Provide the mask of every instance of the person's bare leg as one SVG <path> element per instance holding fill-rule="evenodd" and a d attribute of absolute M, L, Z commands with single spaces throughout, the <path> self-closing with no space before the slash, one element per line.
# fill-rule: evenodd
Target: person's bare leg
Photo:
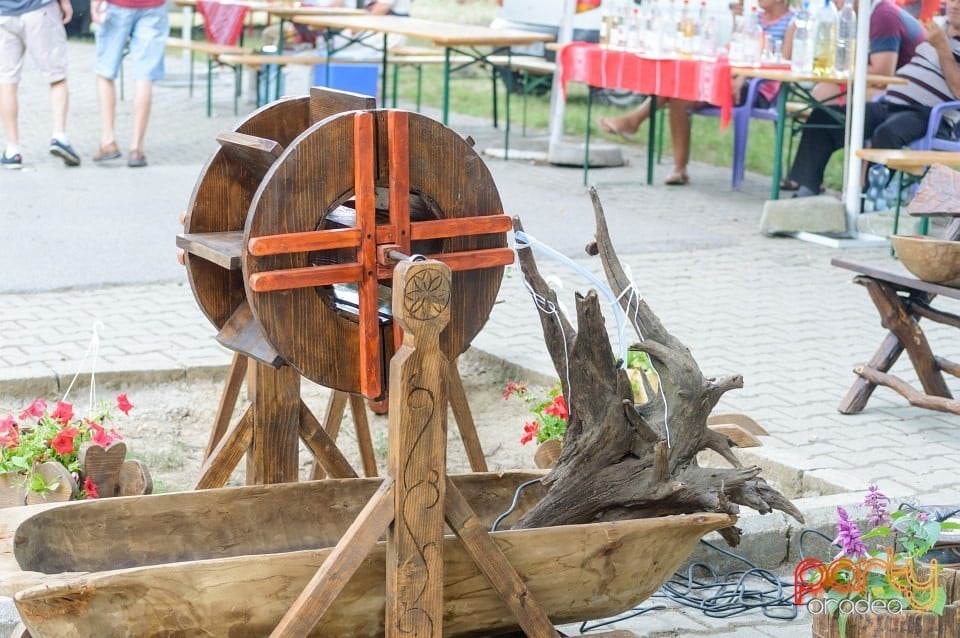
<path fill-rule="evenodd" d="M 3 128 L 8 148 L 19 148 L 18 109 L 17 84 L 0 84 L 0 122 Z"/>
<path fill-rule="evenodd" d="M 63 139 L 66 134 L 66 126 L 69 102 L 69 94 L 66 79 L 50 84 L 50 98 L 53 130 L 52 128 L 53 137 L 57 139 Z"/>
<path fill-rule="evenodd" d="M 649 118 L 651 108 L 649 96 L 640 106 L 626 114 L 618 117 L 602 118 L 598 120 L 600 126 L 602 130 L 609 132 L 632 135 L 636 133 L 644 122 Z M 662 107 L 662 103 L 658 103 L 658 107 Z"/>
<path fill-rule="evenodd" d="M 133 128 L 130 149 L 143 151 L 143 143 L 152 105 L 152 80 L 136 80 L 135 85 L 133 101 Z"/>
<path fill-rule="evenodd" d="M 687 171 L 690 149 L 691 127 L 691 120 L 689 112 L 692 102 L 671 99 L 669 106 L 669 120 L 673 152 L 674 169 L 667 181 L 671 183 L 685 183 L 688 178 Z"/>
<path fill-rule="evenodd" d="M 116 141 L 115 127 L 116 91 L 114 81 L 98 75 L 97 79 L 98 85 L 98 99 L 100 116 L 101 132 L 101 147 L 105 148 Z"/>

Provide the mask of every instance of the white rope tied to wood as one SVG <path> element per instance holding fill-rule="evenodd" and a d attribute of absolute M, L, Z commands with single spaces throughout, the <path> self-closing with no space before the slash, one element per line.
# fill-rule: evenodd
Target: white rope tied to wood
<path fill-rule="evenodd" d="M 92 414 L 96 403 L 96 385 L 95 376 L 100 342 L 100 338 L 99 334 L 105 325 L 100 321 L 93 322 L 91 338 L 86 351 L 79 364 L 76 372 L 63 395 L 61 401 L 66 402 L 71 390 L 82 372 L 88 357 L 91 361 L 90 366 L 90 386 L 88 399 L 89 403 L 88 408 L 88 414 Z"/>
<path fill-rule="evenodd" d="M 629 283 L 619 297 L 615 296 L 608 283 L 600 279 L 595 275 L 555 249 L 538 240 L 524 231 L 514 231 L 516 250 L 533 248 L 578 273 L 596 287 L 605 298 L 613 314 L 616 324 L 616 331 L 620 354 L 621 368 L 626 369 L 629 348 L 626 341 L 626 314 L 619 302 L 624 295 L 628 298 L 627 308 L 635 308 L 632 323 L 641 342 L 646 341 L 639 327 L 638 314 L 643 297 L 638 287 L 632 278 L 628 267 L 624 267 Z M 664 408 L 664 419 L 665 437 L 668 448 L 672 447 L 669 426 L 669 410 L 659 373 L 651 360 L 651 365 L 658 379 L 658 389 Z M 536 294 L 528 280 L 524 276 L 523 283 L 540 311 L 551 315 L 557 312 L 557 308 L 540 295 Z M 566 334 L 563 339 L 566 370 L 567 387 L 570 388 L 569 375 L 569 354 L 566 350 Z M 562 334 L 562 325 L 558 323 Z"/>

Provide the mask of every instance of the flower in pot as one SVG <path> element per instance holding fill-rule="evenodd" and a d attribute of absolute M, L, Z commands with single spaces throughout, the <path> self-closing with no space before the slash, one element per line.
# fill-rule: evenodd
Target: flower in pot
<path fill-rule="evenodd" d="M 102 476 L 117 477 L 126 451 L 119 434 L 108 425 L 112 419 L 112 408 L 102 402 L 97 413 L 82 418 L 75 415 L 73 405 L 60 400 L 51 408 L 43 398 L 38 398 L 16 417 L 12 414 L 0 419 L 0 471 L 6 491 L 2 501 L 6 504 L 22 504 L 48 498 L 55 500 L 79 500 L 114 495 L 102 492 L 104 488 Z M 134 407 L 124 393 L 116 399 L 116 409 L 126 414 Z"/>
<path fill-rule="evenodd" d="M 524 382 L 509 382 L 504 393 L 505 400 L 511 396 L 518 396 L 524 399 L 530 407 L 530 411 L 533 416 L 532 420 L 525 422 L 520 442 L 524 445 L 535 440 L 538 445 L 534 460 L 538 467 L 545 468 L 552 467 L 559 456 L 563 437 L 567 427 L 568 413 L 567 405 L 558 381 L 552 388 L 540 393 L 532 393 Z"/>
<path fill-rule="evenodd" d="M 921 613 L 942 615 L 948 599 L 940 579 L 940 568 L 935 561 L 923 565 L 921 558 L 933 548 L 943 530 L 960 529 L 960 524 L 937 521 L 920 510 L 913 508 L 889 512 L 890 500 L 875 486 L 871 486 L 862 504 L 868 508 L 867 520 L 870 527 L 865 533 L 844 508 L 838 507 L 837 536 L 832 543 L 841 549 L 829 564 L 814 558 L 805 558 L 795 569 L 795 603 L 807 605 L 814 615 L 814 637 L 857 635 L 899 635 L 899 623 L 914 623 L 909 617 Z"/>

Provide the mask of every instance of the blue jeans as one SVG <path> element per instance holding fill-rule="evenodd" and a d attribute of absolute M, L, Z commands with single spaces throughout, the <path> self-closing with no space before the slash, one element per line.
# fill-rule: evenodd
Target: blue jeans
<path fill-rule="evenodd" d="M 165 6 L 142 9 L 125 8 L 108 3 L 104 21 L 96 33 L 96 52 L 95 71 L 97 75 L 112 80 L 116 78 L 126 48 L 131 67 L 131 73 L 134 80 L 161 80 L 164 75 L 164 60 L 166 43 L 169 32 L 167 10 Z"/>

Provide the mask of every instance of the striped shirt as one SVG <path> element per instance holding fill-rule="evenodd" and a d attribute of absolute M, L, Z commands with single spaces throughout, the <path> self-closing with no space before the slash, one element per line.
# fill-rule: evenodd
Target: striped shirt
<path fill-rule="evenodd" d="M 947 84 L 937 53 L 933 46 L 926 41 L 916 47 L 915 55 L 908 63 L 897 70 L 896 75 L 907 80 L 906 85 L 891 85 L 887 87 L 886 99 L 889 103 L 901 105 L 916 105 L 932 107 L 942 102 L 957 99 Z M 954 59 L 960 64 L 960 37 L 951 37 L 949 40 Z M 960 113 L 954 113 L 949 116 L 950 121 L 956 122 L 960 117 Z"/>

